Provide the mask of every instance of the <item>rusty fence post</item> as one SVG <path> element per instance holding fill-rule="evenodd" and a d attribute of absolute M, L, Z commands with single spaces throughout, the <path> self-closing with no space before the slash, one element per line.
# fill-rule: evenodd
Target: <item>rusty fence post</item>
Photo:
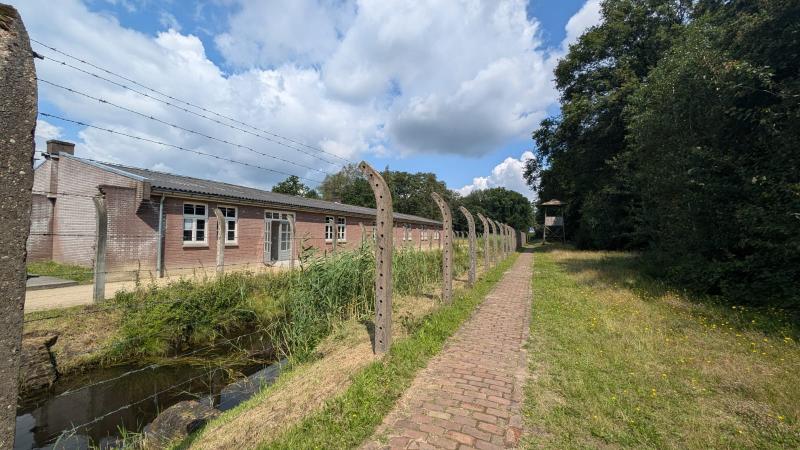
<path fill-rule="evenodd" d="M 483 227 L 483 236 L 484 258 L 484 270 L 488 271 L 490 267 L 489 240 L 488 242 L 489 230 L 488 223 L 486 218 L 480 213 L 476 213 L 481 222 Z"/>
<path fill-rule="evenodd" d="M 466 218 L 468 223 L 469 266 L 468 279 L 468 283 L 470 286 L 474 285 L 476 278 L 476 267 L 477 263 L 476 258 L 476 235 L 474 218 L 470 212 L 464 207 L 460 205 L 459 209 Z"/>
<path fill-rule="evenodd" d="M 96 233 L 93 290 L 93 300 L 95 304 L 105 300 L 106 268 L 106 255 L 108 231 L 107 207 L 105 196 L 101 195 L 93 197 L 93 200 L 96 212 Z"/>
<path fill-rule="evenodd" d="M 391 192 L 382 176 L 363 160 L 358 167 L 367 178 L 376 200 L 376 235 L 375 258 L 376 262 L 374 344 L 374 352 L 378 354 L 387 352 L 391 344 L 392 336 L 392 277 L 393 227 L 393 212 Z"/>
<path fill-rule="evenodd" d="M 216 262 L 216 272 L 218 276 L 224 274 L 224 261 L 226 225 L 224 215 L 219 207 L 214 207 L 214 213 L 217 221 Z"/>
<path fill-rule="evenodd" d="M 0 230 L 0 246 L 3 250 L 0 266 L 0 450 L 11 449 L 14 445 L 18 388 L 18 377 L 26 283 L 26 244 L 29 234 L 33 176 L 34 135 L 37 113 L 37 96 L 36 75 L 28 36 L 20 16 L 13 7 L 0 4 L 0 162 L 0 215 L 3 219 L 3 226 Z"/>
<path fill-rule="evenodd" d="M 442 300 L 446 303 L 451 303 L 452 299 L 453 247 L 452 217 L 450 208 L 441 196 L 433 191 L 432 196 L 440 210 L 443 221 L 443 230 L 440 236 L 440 241 L 443 247 L 443 283 Z"/>

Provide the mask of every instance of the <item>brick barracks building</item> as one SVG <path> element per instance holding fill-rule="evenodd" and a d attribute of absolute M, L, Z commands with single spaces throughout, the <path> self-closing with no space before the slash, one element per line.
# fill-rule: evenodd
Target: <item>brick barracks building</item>
<path fill-rule="evenodd" d="M 332 251 L 336 232 L 336 249 L 352 248 L 373 237 L 375 214 L 374 209 L 288 195 L 235 185 L 79 158 L 74 155 L 75 144 L 52 140 L 47 142 L 45 161 L 35 169 L 30 237 L 28 243 L 28 260 L 33 261 L 52 261 L 92 267 L 95 259 L 96 231 L 96 211 L 92 197 L 103 194 L 106 199 L 108 221 L 106 267 L 111 279 L 131 278 L 138 270 L 141 276 L 215 267 L 218 227 L 225 226 L 225 266 L 271 267 L 288 265 L 304 251 L 314 248 L 320 253 Z M 441 222 L 412 215 L 395 214 L 394 245 L 427 249 L 440 246 Z M 218 207 L 222 210 L 225 224 L 218 223 L 214 211 Z"/>

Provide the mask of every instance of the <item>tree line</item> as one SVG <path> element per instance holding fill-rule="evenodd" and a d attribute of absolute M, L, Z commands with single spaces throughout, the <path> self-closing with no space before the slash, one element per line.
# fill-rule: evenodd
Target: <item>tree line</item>
<path fill-rule="evenodd" d="M 543 199 L 557 198 L 568 203 L 565 212 L 568 235 L 582 248 L 641 249 L 649 267 L 687 287 L 738 302 L 800 306 L 800 110 L 800 1 L 790 0 L 605 0 L 602 5 L 602 22 L 582 35 L 555 68 L 555 81 L 560 94 L 560 114 L 543 120 L 533 135 L 537 157 L 527 162 L 525 177 Z"/>
<path fill-rule="evenodd" d="M 465 196 L 447 188 L 446 184 L 433 173 L 414 173 L 390 170 L 388 167 L 381 172 L 392 194 L 394 212 L 441 220 L 440 213 L 431 196 L 433 192 L 440 194 L 451 207 L 455 231 L 467 231 L 467 219 L 457 210 L 461 204 L 474 214 L 480 213 L 512 226 L 519 230 L 527 230 L 533 223 L 533 206 L 527 198 L 520 193 L 502 188 L 492 188 L 473 192 Z M 316 198 L 353 205 L 375 208 L 374 196 L 369 184 L 355 165 L 345 165 L 338 173 L 327 175 L 316 190 L 302 183 L 298 177 L 292 175 L 272 188 L 273 192 Z"/>

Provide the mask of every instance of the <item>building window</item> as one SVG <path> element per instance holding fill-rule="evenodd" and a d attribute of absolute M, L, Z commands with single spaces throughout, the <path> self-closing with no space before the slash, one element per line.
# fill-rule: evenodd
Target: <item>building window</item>
<path fill-rule="evenodd" d="M 183 241 L 186 243 L 206 243 L 207 206 L 203 204 L 184 203 L 183 208 Z"/>
<path fill-rule="evenodd" d="M 439 240 L 440 238 L 440 233 L 437 229 L 437 231 L 434 231 L 433 236 L 433 240 Z"/>
<path fill-rule="evenodd" d="M 412 240 L 411 232 L 411 228 L 409 224 L 404 224 L 403 228 L 404 232 L 403 240 L 407 241 Z"/>
<path fill-rule="evenodd" d="M 344 217 L 341 217 L 337 218 L 337 240 L 341 242 L 345 242 L 346 240 L 346 220 Z"/>
<path fill-rule="evenodd" d="M 420 238 L 423 242 L 424 241 L 428 240 L 428 232 L 424 226 L 421 226 L 420 229 Z"/>
<path fill-rule="evenodd" d="M 333 239 L 333 229 L 334 217 L 330 216 L 326 216 L 325 221 L 325 240 L 328 241 L 332 241 Z"/>
<path fill-rule="evenodd" d="M 222 213 L 225 221 L 225 244 L 236 244 L 238 237 L 238 228 L 237 226 L 238 212 L 236 207 L 219 207 Z"/>
<path fill-rule="evenodd" d="M 337 234 L 337 242 L 346 242 L 346 219 L 343 217 L 335 218 Z M 329 242 L 333 241 L 333 232 L 334 216 L 326 216 L 325 221 L 325 240 Z"/>

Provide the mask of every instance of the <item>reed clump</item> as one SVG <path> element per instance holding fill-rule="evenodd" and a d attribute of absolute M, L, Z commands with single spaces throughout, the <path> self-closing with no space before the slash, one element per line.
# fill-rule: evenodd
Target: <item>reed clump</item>
<path fill-rule="evenodd" d="M 159 286 L 153 284 L 117 294 L 112 301 L 122 308 L 121 328 L 108 353 L 111 359 L 127 360 L 143 357 L 161 356 L 213 343 L 222 338 L 230 338 L 260 331 L 281 354 L 299 359 L 309 358 L 320 340 L 331 333 L 337 323 L 353 319 L 368 319 L 374 311 L 374 280 L 375 272 L 374 249 L 369 243 L 353 250 L 341 251 L 323 258 L 318 256 L 303 258 L 300 269 L 267 273 L 235 272 L 201 280 L 182 280 Z M 441 280 L 442 253 L 438 250 L 426 251 L 400 248 L 393 253 L 393 290 L 399 295 L 419 295 Z M 457 273 L 467 269 L 466 249 L 456 249 L 455 266 Z"/>

